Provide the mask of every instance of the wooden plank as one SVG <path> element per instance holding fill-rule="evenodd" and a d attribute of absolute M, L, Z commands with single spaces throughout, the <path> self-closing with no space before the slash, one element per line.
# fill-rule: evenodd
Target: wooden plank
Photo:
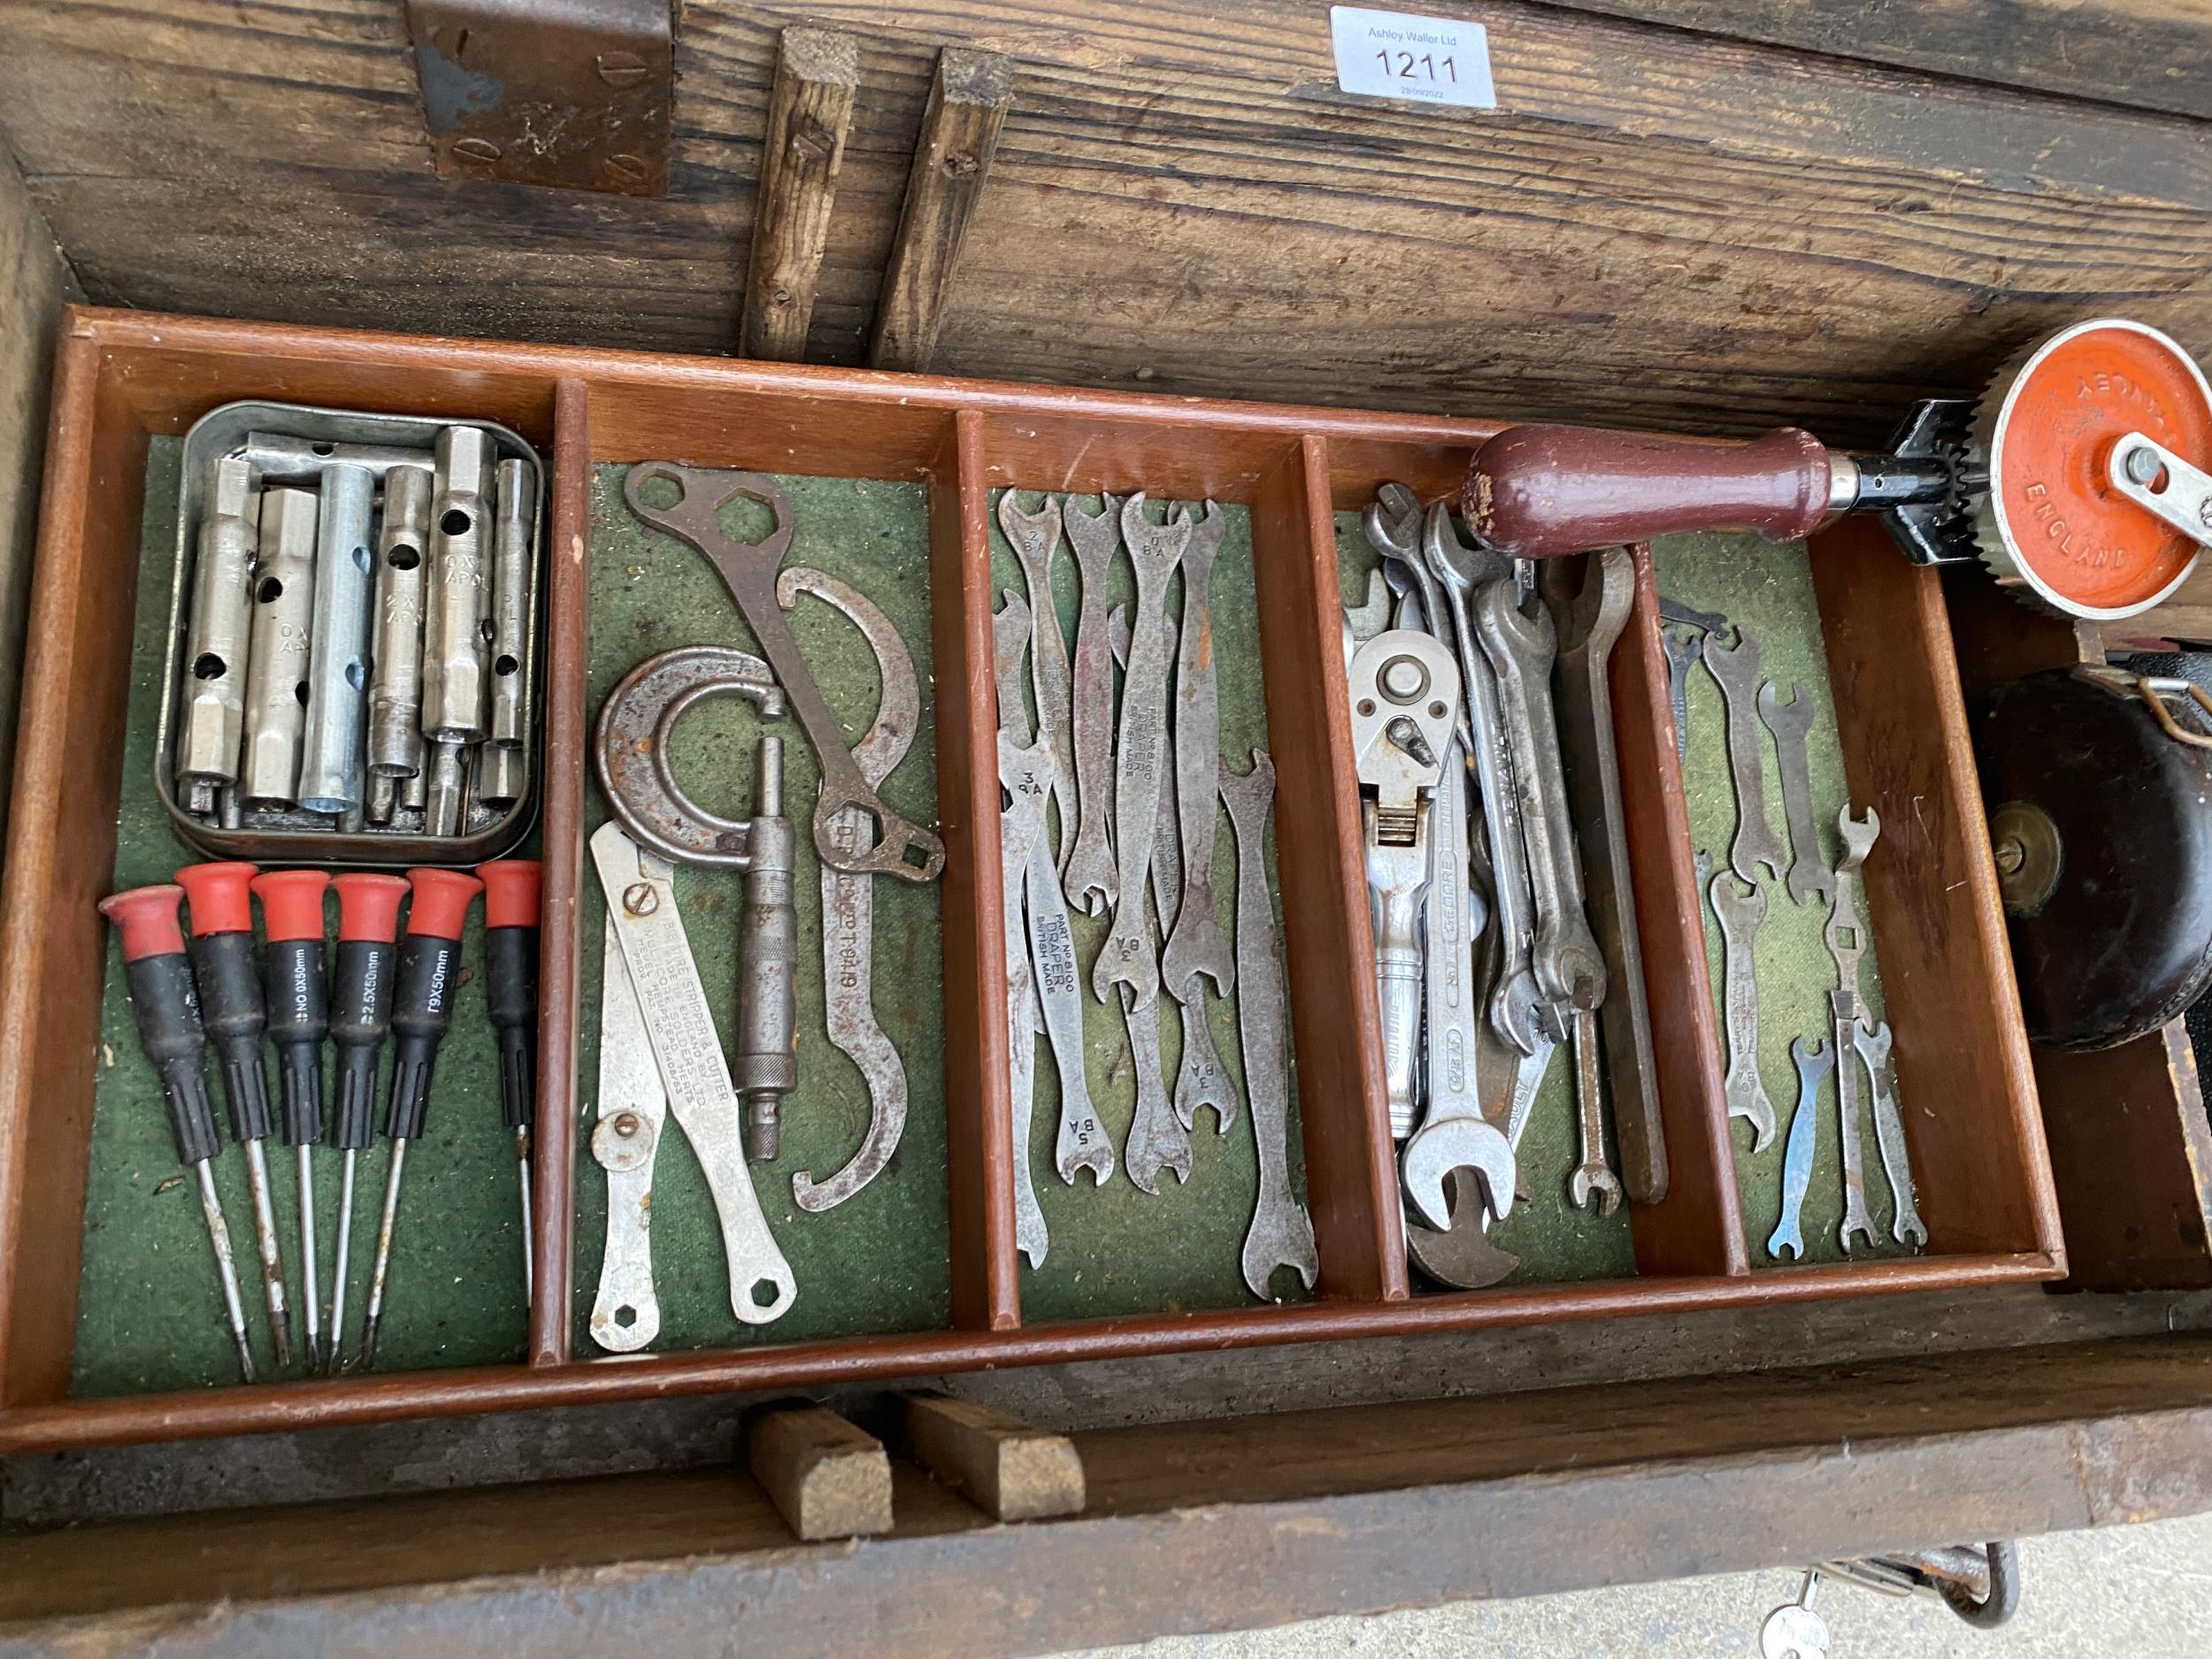
<path fill-rule="evenodd" d="M 698 1476 L 566 1483 L 331 1508 L 121 1524 L 0 1540 L 0 1618 L 75 1620 L 0 1627 L 0 1655 L 31 1654 L 62 1636 L 88 1657 L 142 1645 L 150 1617 L 195 1651 L 357 1654 L 432 1643 L 445 1655 L 566 1650 L 617 1624 L 640 1649 L 693 1652 L 726 1640 L 731 1608 L 746 1609 L 749 1654 L 854 1651 L 898 1628 L 905 1654 L 1012 1655 L 1466 1598 L 1540 1593 L 1861 1554 L 1945 1539 L 2010 1536 L 2191 1513 L 2212 1507 L 2212 1340 L 2187 1337 L 1627 1386 L 1162 1425 L 1077 1437 L 1092 1479 L 1087 1513 L 1046 1527 L 996 1526 L 949 1498 L 899 1489 L 897 1526 L 864 1549 L 761 1540 L 762 1509 Z"/>
<path fill-rule="evenodd" d="M 804 358 L 860 72 L 857 37 L 835 31 L 793 27 L 782 33 L 772 91 L 755 212 L 740 337 L 741 356 L 795 363 Z"/>
<path fill-rule="evenodd" d="M 1723 0 L 1563 0 L 1571 8 L 1847 58 L 2200 118 L 2212 117 L 2212 19 L 2188 0 L 1958 0 L 1900 8 L 1854 0 L 1770 0 L 1754 7 Z"/>
<path fill-rule="evenodd" d="M 1747 430 L 1795 419 L 1837 442 L 1876 442 L 1914 395 L 1974 392 L 2020 342 L 2098 307 L 2142 314 L 2200 350 L 2212 342 L 2208 135 L 2195 122 L 1502 0 L 1471 0 L 1458 10 L 1489 25 L 1503 108 L 1494 112 L 1417 111 L 1337 93 L 1322 14 L 1286 0 L 1100 7 L 1000 0 L 910 23 L 851 0 L 822 0 L 809 20 L 865 33 L 868 97 L 856 107 L 822 274 L 810 356 L 860 361 L 942 29 L 1019 58 L 1024 95 L 1008 121 L 936 362 L 951 372 L 1167 391 Z M 376 0 L 317 0 L 240 15 L 219 0 L 116 0 L 111 5 L 12 10 L 0 57 L 0 127 L 94 294 L 142 306 L 322 321 L 365 316 L 421 331 L 723 350 L 730 336 L 778 31 L 790 14 L 752 4 L 693 8 L 678 42 L 682 117 L 665 202 L 437 184 L 430 175 L 398 11 Z M 283 258 L 269 257 L 265 204 L 284 210 Z M 147 237 L 148 223 L 191 225 L 190 237 Z"/>
<path fill-rule="evenodd" d="M 4 836 L 25 629 L 27 616 L 54 339 L 62 305 L 82 296 L 45 222 L 24 188 L 12 157 L 0 148 L 0 838 Z"/>
<path fill-rule="evenodd" d="M 981 195 L 1012 99 L 1013 61 L 999 53 L 948 46 L 938 62 L 877 311 L 869 352 L 871 367 L 925 373 L 932 366 L 971 219 Z"/>
<path fill-rule="evenodd" d="M 941 1481 L 964 1495 L 996 1521 L 1011 1522 L 1079 1514 L 1085 1507 L 1085 1472 L 1079 1452 L 1066 1436 L 1033 1428 L 1009 1413 L 976 1402 L 940 1394 L 908 1394 L 902 1396 L 903 1442 L 914 1458 Z"/>
<path fill-rule="evenodd" d="M 826 1408 L 799 1402 L 770 1407 L 756 1414 L 748 1425 L 749 1468 L 795 1535 L 804 1542 L 889 1532 L 893 1525 L 893 1487 L 888 1454 L 875 1438 Z"/>
<path fill-rule="evenodd" d="M 2013 1248 L 2061 1253 L 2059 1218 L 1971 743 L 1939 572 L 1907 563 L 1876 520 L 1848 517 L 1811 540 L 1810 559 L 1853 810 L 1878 811 L 1882 833 L 1863 871 L 1863 893 L 1894 1037 L 1894 1073 L 1931 1251 Z"/>

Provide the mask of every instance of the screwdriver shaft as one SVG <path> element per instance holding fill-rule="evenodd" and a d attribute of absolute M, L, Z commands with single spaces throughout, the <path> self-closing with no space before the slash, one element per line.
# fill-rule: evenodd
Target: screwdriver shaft
<path fill-rule="evenodd" d="M 359 1363 L 364 1370 L 373 1366 L 407 1146 L 404 1138 L 392 1141 L 391 1160 L 386 1187 L 372 1275 Z"/>
<path fill-rule="evenodd" d="M 296 1148 L 299 1212 L 298 1229 L 303 1272 L 302 1310 L 304 1326 L 305 1363 L 311 1374 L 322 1367 L 322 1353 L 319 1325 L 319 1263 L 316 1229 L 316 1194 L 313 1176 L 311 1143 L 303 1142 Z"/>
<path fill-rule="evenodd" d="M 248 1168 L 248 1182 L 254 1216 L 255 1234 L 274 1353 L 280 1370 L 290 1365 L 290 1331 L 287 1294 L 264 1141 L 251 1138 L 244 1142 Z"/>
<path fill-rule="evenodd" d="M 250 1384 L 257 1379 L 246 1327 L 245 1316 L 231 1240 L 214 1182 L 211 1160 L 201 1159 L 195 1165 L 203 1208 L 217 1263 L 229 1325 L 233 1334 L 243 1380 Z"/>
<path fill-rule="evenodd" d="M 330 1317 L 330 1370 L 334 1375 L 339 1368 L 343 1349 L 357 1151 L 349 1148 L 343 1151 L 341 1193 L 337 1225 Z"/>
<path fill-rule="evenodd" d="M 523 1263 L 526 1304 L 534 1299 L 533 1253 L 531 1131 L 527 1125 L 516 1127 L 515 1133 L 518 1151 L 522 1232 Z"/>

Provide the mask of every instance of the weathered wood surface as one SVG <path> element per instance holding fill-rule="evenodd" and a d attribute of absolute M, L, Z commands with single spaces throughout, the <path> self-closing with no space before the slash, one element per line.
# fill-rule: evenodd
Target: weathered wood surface
<path fill-rule="evenodd" d="M 938 46 L 964 39 L 1013 56 L 1021 88 L 973 225 L 935 362 L 945 372 L 1401 408 L 1741 428 L 1794 417 L 1839 442 L 1878 439 L 1910 396 L 1974 389 L 2019 342 L 2087 312 L 2120 309 L 2212 347 L 2212 154 L 2201 121 L 2124 104 L 2112 82 L 2194 94 L 2212 22 L 2173 0 L 1893 8 L 1863 50 L 1902 68 L 1827 54 L 1861 7 L 1809 0 L 1770 9 L 1641 0 L 1632 9 L 1690 28 L 1501 0 L 1452 6 L 1489 27 L 1501 109 L 1448 111 L 1350 99 L 1335 89 L 1324 10 L 1284 0 L 1075 7 L 1056 0 L 987 0 L 955 13 L 824 0 L 803 8 L 694 4 L 682 19 L 672 190 L 659 203 L 434 180 L 397 9 L 379 0 L 323 0 L 242 12 L 220 0 L 12 1 L 0 8 L 0 131 L 95 296 L 184 311 L 717 351 L 733 341 L 777 35 L 791 20 L 853 27 L 868 41 L 811 337 L 815 360 L 860 360 Z M 2055 28 L 2084 72 L 2078 99 L 2034 91 Z M 1747 29 L 1823 49 L 1820 55 L 1727 37 Z M 2044 31 L 1990 50 L 2020 16 Z M 1967 54 L 1978 78 L 1937 75 Z"/>
<path fill-rule="evenodd" d="M 835 31 L 792 27 L 782 35 L 772 86 L 753 224 L 740 347 L 741 356 L 776 361 L 803 361 L 859 77 L 860 54 L 857 37 Z"/>
<path fill-rule="evenodd" d="M 692 1476 L 640 1476 L 328 1508 L 130 1523 L 0 1541 L 0 1655 L 140 1652 L 157 1634 L 164 1655 L 584 1653 L 617 1626 L 635 1652 L 732 1652 L 732 1609 L 749 1656 L 864 1651 L 895 1628 L 904 1655 L 1007 1655 L 1447 1601 L 1539 1593 L 2193 1513 L 2212 1505 L 2212 1341 L 2198 1337 L 1892 1361 L 1850 1369 L 1782 1372 L 1119 1430 L 1079 1437 L 1092 1485 L 1088 1512 L 1044 1526 L 997 1527 L 948 1494 L 901 1485 L 896 1530 L 879 1541 L 790 1547 L 767 1504 Z"/>
<path fill-rule="evenodd" d="M 881 1442 L 830 1409 L 802 1402 L 772 1406 L 757 1414 L 747 1427 L 748 1462 L 752 1475 L 798 1540 L 815 1540 L 884 1532 L 893 1526 L 893 1483 L 889 1457 Z"/>
<path fill-rule="evenodd" d="M 995 1520 L 1012 1522 L 1079 1513 L 1085 1506 L 1085 1471 L 1079 1455 L 1069 1437 L 1031 1426 L 1014 1415 L 980 1403 L 948 1395 L 915 1393 L 902 1396 L 902 1441 L 915 1460 L 941 1483 L 956 1491 Z"/>
<path fill-rule="evenodd" d="M 56 324 L 63 303 L 82 297 L 44 219 L 25 189 L 10 157 L 0 150 L 0 838 L 4 836 L 17 720 L 19 687 L 47 426 L 46 411 Z"/>

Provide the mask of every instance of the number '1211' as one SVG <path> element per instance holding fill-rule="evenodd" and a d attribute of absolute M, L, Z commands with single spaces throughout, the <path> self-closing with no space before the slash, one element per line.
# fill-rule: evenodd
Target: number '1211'
<path fill-rule="evenodd" d="M 1410 52 L 1401 50 L 1395 54 L 1397 65 L 1393 67 L 1391 52 L 1386 50 L 1376 54 L 1386 75 L 1406 79 L 1416 78 L 1417 65 L 1421 77 L 1435 81 L 1440 63 L 1432 54 L 1425 54 L 1417 58 Z M 1456 84 L 1455 63 L 1451 57 L 1440 60 L 1445 79 Z"/>

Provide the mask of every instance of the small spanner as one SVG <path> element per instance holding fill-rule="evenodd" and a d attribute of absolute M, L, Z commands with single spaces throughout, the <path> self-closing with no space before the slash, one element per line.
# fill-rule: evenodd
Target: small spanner
<path fill-rule="evenodd" d="M 1863 818 L 1855 819 L 1847 804 L 1839 810 L 1838 824 L 1845 854 L 1834 871 L 1835 895 L 1824 935 L 1838 975 L 1838 988 L 1831 994 L 1833 1037 L 1837 1052 L 1839 1118 L 1845 1208 L 1838 1235 L 1845 1254 L 1850 1254 L 1854 1238 L 1863 1234 L 1870 1246 L 1875 1239 L 1864 1193 L 1863 1148 L 1857 1090 L 1857 1070 L 1849 1061 L 1857 1049 L 1853 1037 L 1859 1019 L 1859 966 L 1867 944 L 1866 927 L 1859 907 L 1857 874 L 1879 835 L 1879 818 L 1870 808 Z"/>
<path fill-rule="evenodd" d="M 1835 1064 L 1834 1049 L 1825 1041 L 1801 1036 L 1792 1040 L 1791 1051 L 1798 1079 L 1798 1095 L 1786 1145 L 1782 1175 L 1782 1193 L 1779 1222 L 1765 1245 L 1770 1256 L 1777 1260 L 1801 1259 L 1805 1252 L 1801 1219 L 1816 1151 L 1817 1121 L 1822 1085 Z"/>
<path fill-rule="evenodd" d="M 1813 806 L 1807 740 L 1815 714 L 1809 699 L 1795 686 L 1788 701 L 1782 700 L 1773 681 L 1761 685 L 1756 701 L 1763 720 L 1774 736 L 1779 764 L 1785 810 L 1793 857 L 1786 879 L 1786 889 L 1793 902 L 1801 904 L 1812 896 L 1832 902 L 1834 883 L 1821 850 Z"/>
<path fill-rule="evenodd" d="M 1240 1030 L 1258 1168 L 1255 1213 L 1241 1251 L 1242 1276 L 1256 1297 L 1271 1300 L 1271 1279 L 1279 1267 L 1293 1267 L 1309 1289 L 1316 1283 L 1319 1263 L 1310 1218 L 1295 1200 L 1289 1180 L 1287 1149 L 1290 1077 L 1285 991 L 1265 864 L 1264 837 L 1275 787 L 1274 767 L 1264 751 L 1254 749 L 1252 772 L 1239 777 L 1223 759 L 1218 765 L 1218 790 L 1232 822 L 1239 868 L 1235 918 Z"/>
<path fill-rule="evenodd" d="M 1730 854 L 1730 864 L 1741 881 L 1756 883 L 1758 865 L 1766 865 L 1778 879 L 1786 874 L 1784 851 L 1768 818 L 1765 806 L 1763 741 L 1755 704 L 1761 672 L 1761 649 L 1747 631 L 1738 628 L 1738 643 L 1732 648 L 1708 635 L 1703 659 L 1724 695 L 1732 780 L 1740 820 Z"/>
<path fill-rule="evenodd" d="M 610 914 L 604 925 L 599 1056 L 591 1152 L 607 1173 L 606 1244 L 588 1327 L 594 1343 L 611 1352 L 634 1352 L 652 1343 L 661 1323 L 649 1246 L 654 1167 L 667 1112 L 666 1094 Z"/>
<path fill-rule="evenodd" d="M 1669 668 L 1670 692 L 1678 764 L 1686 758 L 1687 737 L 1687 683 L 1690 668 L 1701 659 L 1707 635 L 1692 628 L 1670 622 L 1663 630 L 1663 644 Z"/>
<path fill-rule="evenodd" d="M 1607 1162 L 1604 1150 L 1601 1060 L 1596 1015 L 1594 1010 L 1576 1009 L 1571 1021 L 1578 1110 L 1579 1163 L 1569 1176 L 1569 1200 L 1578 1209 L 1589 1210 L 1594 1202 L 1600 1216 L 1610 1216 L 1617 1210 L 1622 1197 L 1622 1184 Z"/>
<path fill-rule="evenodd" d="M 1101 494 L 1101 512 L 1090 515 L 1071 497 L 1064 502 L 1064 518 L 1080 578 L 1071 711 L 1075 805 L 1072 818 L 1067 805 L 1062 808 L 1064 826 L 1074 824 L 1073 844 L 1062 879 L 1068 902 L 1094 917 L 1104 913 L 1119 901 L 1111 824 L 1115 786 L 1113 744 L 1114 694 L 1109 628 L 1109 587 L 1113 557 L 1121 542 L 1120 505 L 1112 495 Z"/>
<path fill-rule="evenodd" d="M 1015 1165 L 1015 1227 L 1017 1246 L 1033 1270 L 1046 1260 L 1049 1233 L 1033 1187 L 1033 1151 L 1036 1039 L 1045 1030 L 1037 997 L 1025 915 L 1025 873 L 1034 851 L 1028 840 L 1041 817 L 1017 799 L 1001 813 L 1002 918 L 1007 964 L 1010 1114 Z M 1018 775 L 1030 775 L 1047 760 L 1031 742 L 1033 730 L 1022 691 L 1031 624 L 1028 604 L 1010 588 L 994 618 L 994 655 L 1002 735 L 1016 746 Z"/>
<path fill-rule="evenodd" d="M 1015 488 L 1002 489 L 995 509 L 999 526 L 1023 572 L 1032 631 L 1030 667 L 1041 730 L 1057 766 L 1053 792 L 1060 817 L 1063 864 L 1077 818 L 1077 789 L 1072 772 L 1071 671 L 1066 639 L 1060 627 L 1051 572 L 1063 530 L 1063 503 L 1047 492 L 1035 512 L 1021 509 Z"/>
<path fill-rule="evenodd" d="M 1210 586 L 1213 565 L 1225 530 L 1225 514 L 1209 499 L 1203 518 L 1194 518 L 1187 506 L 1176 511 L 1192 527 L 1181 557 L 1183 606 L 1175 670 L 1173 738 L 1173 787 L 1178 807 L 1182 893 L 1159 967 L 1163 980 L 1179 1002 L 1186 1002 L 1194 976 L 1202 974 L 1212 980 L 1217 995 L 1226 995 L 1233 989 L 1234 959 L 1217 918 L 1212 883 L 1217 807 L 1209 787 L 1217 776 L 1219 756 L 1219 707 L 1210 614 Z"/>
<path fill-rule="evenodd" d="M 1724 1089 L 1731 1117 L 1743 1118 L 1754 1126 L 1754 1154 L 1764 1151 L 1777 1133 L 1777 1113 L 1767 1094 L 1759 1070 L 1759 1005 L 1753 944 L 1768 905 L 1763 887 L 1753 881 L 1742 894 L 1736 891 L 1732 872 L 1723 870 L 1713 876 L 1708 891 L 1725 942 L 1724 997 L 1729 1054 Z"/>
<path fill-rule="evenodd" d="M 1886 1021 L 1869 1028 L 1863 1020 L 1853 1026 L 1854 1043 L 1871 1081 L 1877 1141 L 1893 1204 L 1893 1236 L 1899 1244 L 1926 1245 L 1929 1234 L 1918 1212 L 1916 1185 L 1913 1179 L 1890 1058 L 1893 1037 Z"/>
<path fill-rule="evenodd" d="M 908 1081 L 899 1053 L 877 1020 L 872 1004 L 872 877 L 841 872 L 824 863 L 819 871 L 826 1031 L 832 1043 L 850 1058 L 861 1073 L 871 1100 L 871 1122 L 859 1147 L 844 1166 L 820 1183 L 804 1170 L 793 1175 L 793 1198 L 803 1210 L 818 1214 L 845 1201 L 879 1174 L 898 1146 L 908 1110 Z M 855 763 L 871 787 L 879 784 L 905 756 L 919 724 L 919 686 L 911 657 L 890 619 L 871 600 L 833 575 L 795 565 L 781 572 L 775 588 L 779 605 L 789 610 L 801 594 L 811 595 L 843 614 L 857 627 L 875 654 L 882 691 L 872 726 L 850 750 Z M 846 808 L 833 832 L 856 851 L 867 833 L 860 809 Z"/>
<path fill-rule="evenodd" d="M 759 644 L 817 756 L 821 782 L 812 826 L 818 856 L 833 867 L 857 873 L 887 872 L 910 881 L 933 880 L 941 872 L 945 851 L 940 837 L 891 810 L 864 778 L 846 746 L 838 720 L 818 689 L 775 600 L 775 580 L 793 537 L 794 521 L 787 496 L 772 480 L 764 474 L 689 468 L 661 461 L 633 465 L 625 480 L 625 499 L 636 518 L 693 547 L 715 567 Z M 740 496 L 768 507 L 775 527 L 758 543 L 740 543 L 723 531 L 718 516 L 721 508 Z M 873 826 L 876 839 L 856 854 L 846 851 L 833 830 L 839 815 L 848 808 L 859 808 Z M 641 499 L 641 489 L 657 481 L 672 484 L 680 494 L 674 506 L 658 509 Z"/>

